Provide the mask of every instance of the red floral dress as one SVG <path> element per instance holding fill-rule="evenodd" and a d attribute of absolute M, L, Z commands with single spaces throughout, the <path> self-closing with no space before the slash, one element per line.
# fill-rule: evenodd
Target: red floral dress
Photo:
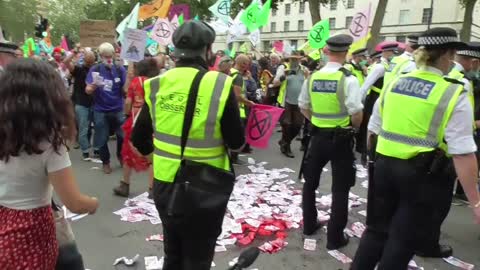
<path fill-rule="evenodd" d="M 127 98 L 130 98 L 132 102 L 132 108 L 131 113 L 129 117 L 125 122 L 122 128 L 124 129 L 125 138 L 123 142 L 122 153 L 123 163 L 131 168 L 135 169 L 137 171 L 144 171 L 148 169 L 151 163 L 144 157 L 139 154 L 134 148 L 130 140 L 133 128 L 134 122 L 140 111 L 145 101 L 144 98 L 143 82 L 149 78 L 145 77 L 135 77 L 132 81 L 128 89 Z"/>

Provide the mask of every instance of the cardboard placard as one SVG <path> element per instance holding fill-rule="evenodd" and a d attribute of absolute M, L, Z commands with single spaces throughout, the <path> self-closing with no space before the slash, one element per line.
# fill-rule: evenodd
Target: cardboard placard
<path fill-rule="evenodd" d="M 90 47 L 94 48 L 98 47 L 101 43 L 105 42 L 109 42 L 113 44 L 115 41 L 116 36 L 115 29 L 116 26 L 114 21 L 106 20 L 84 20 L 86 21 L 81 21 L 80 26 L 80 42 L 83 47 Z"/>

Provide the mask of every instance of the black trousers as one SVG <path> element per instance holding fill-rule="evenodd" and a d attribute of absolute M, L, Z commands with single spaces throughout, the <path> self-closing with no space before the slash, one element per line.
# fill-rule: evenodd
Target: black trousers
<path fill-rule="evenodd" d="M 170 216 L 167 212 L 167 206 L 173 189 L 173 185 L 164 183 L 159 181 L 155 181 L 153 190 L 154 194 L 154 200 L 162 221 L 164 237 L 164 250 L 165 258 L 163 270 L 207 270 L 211 269 L 211 263 L 213 259 L 216 241 L 221 232 L 225 211 L 198 211 L 188 216 Z"/>
<path fill-rule="evenodd" d="M 450 210 L 453 197 L 453 193 L 456 176 L 452 161 L 451 160 L 441 173 L 431 176 L 433 182 L 435 180 L 435 185 L 431 188 L 429 196 L 426 197 L 430 199 L 430 203 L 432 210 L 431 220 L 418 228 L 422 231 L 420 244 L 417 248 L 421 251 L 427 252 L 438 247 L 441 233 L 441 227 L 448 215 Z"/>
<path fill-rule="evenodd" d="M 428 196 L 437 183 L 429 176 L 427 167 L 421 167 L 411 160 L 403 160 L 382 156 L 378 156 L 375 166 L 373 201 L 369 201 L 369 207 L 367 228 L 361 240 L 351 267 L 352 270 L 373 270 L 379 262 L 377 270 L 402 270 L 406 269 L 420 241 L 419 235 L 423 233 L 418 227 L 428 222 L 433 218 L 433 209 Z"/>
<path fill-rule="evenodd" d="M 367 150 L 366 148 L 367 142 L 368 122 L 369 124 L 370 117 L 372 114 L 374 105 L 379 96 L 378 92 L 371 91 L 370 92 L 367 96 L 365 101 L 365 105 L 363 113 L 363 117 L 362 122 L 360 126 L 359 131 L 356 135 L 356 151 L 361 154 L 366 154 Z"/>
<path fill-rule="evenodd" d="M 343 232 L 348 220 L 348 197 L 350 189 L 355 183 L 355 179 L 356 169 L 354 161 L 353 146 L 353 136 L 335 136 L 335 132 L 319 132 L 319 129 L 315 128 L 312 131 L 312 135 L 309 148 L 304 161 L 304 173 L 305 183 L 303 187 L 302 200 L 302 204 L 305 230 L 309 230 L 313 229 L 317 222 L 317 211 L 315 199 L 315 190 L 318 188 L 321 174 L 324 166 L 330 161 L 332 168 L 332 198 L 331 215 L 328 227 L 327 241 L 332 244 L 338 244 L 343 238 Z"/>

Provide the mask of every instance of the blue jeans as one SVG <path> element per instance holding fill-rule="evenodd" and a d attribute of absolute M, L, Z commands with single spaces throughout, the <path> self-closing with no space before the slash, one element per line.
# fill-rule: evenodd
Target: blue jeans
<path fill-rule="evenodd" d="M 91 130 L 91 123 L 93 119 L 93 111 L 92 107 L 87 107 L 80 105 L 75 105 L 75 110 L 78 128 L 78 140 L 82 153 L 89 153 L 90 146 Z"/>
<path fill-rule="evenodd" d="M 95 135 L 94 134 L 95 145 L 99 146 L 100 159 L 101 159 L 104 165 L 110 164 L 110 154 L 108 146 L 108 142 L 110 131 L 111 130 L 116 133 L 117 141 L 117 157 L 120 162 L 122 161 L 121 155 L 123 140 L 124 136 L 122 128 L 125 118 L 122 111 L 118 112 L 102 112 L 94 111 Z"/>

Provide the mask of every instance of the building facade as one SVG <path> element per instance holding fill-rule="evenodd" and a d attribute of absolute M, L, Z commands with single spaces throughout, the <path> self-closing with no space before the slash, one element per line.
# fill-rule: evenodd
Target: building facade
<path fill-rule="evenodd" d="M 408 34 L 422 32 L 431 27 L 439 27 L 446 26 L 451 27 L 460 32 L 465 11 L 457 0 L 389 0 L 380 33 L 382 39 L 404 42 Z M 269 24 L 261 29 L 261 43 L 258 49 L 262 51 L 270 50 L 273 41 L 280 40 L 289 43 L 292 47 L 296 48 L 306 42 L 308 33 L 312 25 L 308 2 L 286 0 L 279 4 L 278 9 L 272 12 Z M 360 11 L 368 11 L 368 7 L 371 6 L 370 26 L 371 26 L 379 0 L 330 0 L 329 4 L 320 6 L 321 18 L 330 20 L 331 34 L 346 33 L 355 14 Z M 480 40 L 480 3 L 477 2 L 474 11 L 472 29 L 472 40 Z M 216 39 L 215 49 L 224 49 L 226 45 L 226 36 L 220 35 Z M 235 46 L 247 40 L 247 37 L 236 42 Z"/>

